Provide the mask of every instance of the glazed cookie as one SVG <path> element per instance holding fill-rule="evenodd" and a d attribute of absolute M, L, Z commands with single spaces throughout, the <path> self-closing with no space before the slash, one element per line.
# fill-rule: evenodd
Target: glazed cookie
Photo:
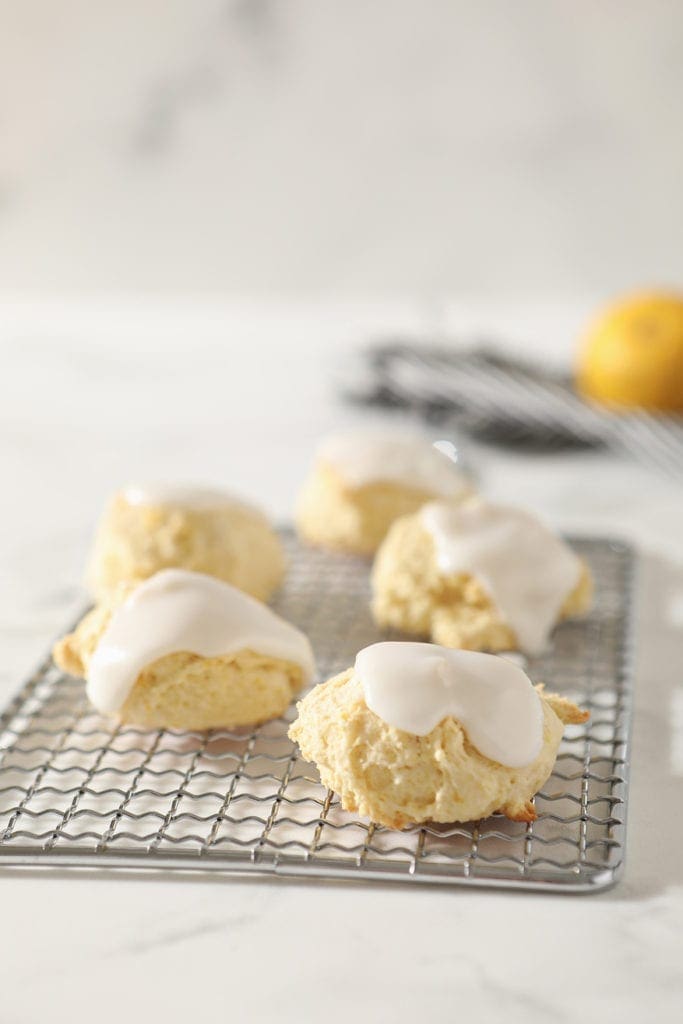
<path fill-rule="evenodd" d="M 142 487 L 133 484 L 114 496 L 98 529 L 86 576 L 87 589 L 99 600 L 104 599 L 122 583 L 138 582 L 165 568 L 180 568 L 212 575 L 229 583 L 261 600 L 268 600 L 284 576 L 285 560 L 280 540 L 264 516 L 254 508 L 221 491 L 160 486 Z"/>
<path fill-rule="evenodd" d="M 199 730 L 255 724 L 282 714 L 295 694 L 314 676 L 315 666 L 311 647 L 306 636 L 262 604 L 237 589 L 210 576 L 169 568 L 136 585 L 122 585 L 114 598 L 90 611 L 73 632 L 58 642 L 53 651 L 54 661 L 66 672 L 87 679 L 86 692 L 92 704 L 100 713 L 117 716 L 122 722 L 149 727 Z"/>
<path fill-rule="evenodd" d="M 365 555 L 373 554 L 396 518 L 418 510 L 426 502 L 443 496 L 454 500 L 472 493 L 471 487 L 450 457 L 423 437 L 399 431 L 384 434 L 358 431 L 333 436 L 324 440 L 318 448 L 312 472 L 301 493 L 296 513 L 296 523 L 300 537 L 307 542 L 332 549 Z"/>
<path fill-rule="evenodd" d="M 322 783 L 339 795 L 343 808 L 397 829 L 413 823 L 471 821 L 499 812 L 514 820 L 529 822 L 537 818 L 532 799 L 552 773 L 565 723 L 584 723 L 589 716 L 563 697 L 544 694 L 542 685 L 534 688 L 522 669 L 506 658 L 469 651 L 456 651 L 430 644 L 398 642 L 376 644 L 360 652 L 353 667 L 313 689 L 298 705 L 298 717 L 288 733 L 299 745 L 303 756 L 317 765 Z"/>
<path fill-rule="evenodd" d="M 379 625 L 422 636 L 449 647 L 491 651 L 519 649 L 533 655 L 542 651 L 557 620 L 585 613 L 591 604 L 592 580 L 588 568 L 565 543 L 528 512 L 472 498 L 457 505 L 444 502 L 433 503 L 395 523 L 377 554 L 372 576 L 374 618 Z"/>

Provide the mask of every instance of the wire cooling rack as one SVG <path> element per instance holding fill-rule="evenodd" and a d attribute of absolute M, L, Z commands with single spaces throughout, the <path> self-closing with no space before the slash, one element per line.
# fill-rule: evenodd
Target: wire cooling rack
<path fill-rule="evenodd" d="M 623 866 L 631 710 L 631 608 L 633 557 L 626 545 L 602 539 L 576 539 L 573 545 L 590 565 L 597 583 L 596 604 L 587 620 L 564 623 L 556 632 L 551 652 L 528 663 L 529 674 L 591 711 L 587 725 L 568 727 L 553 774 L 535 801 L 539 820 L 526 826 L 497 815 L 478 823 L 391 830 L 344 812 L 285 734 L 296 710 L 251 731 L 201 733 L 145 730 L 111 723 L 88 707 L 82 682 L 60 673 L 47 658 L 0 717 L 0 865 L 189 869 L 325 879 L 383 880 L 570 891 L 596 891 L 615 883 Z M 277 611 L 309 633 L 323 679 L 352 664 L 356 651 L 382 637 L 370 619 L 368 567 L 363 561 L 301 547 L 289 532 L 283 534 L 291 561 L 286 586 L 275 604 Z"/>

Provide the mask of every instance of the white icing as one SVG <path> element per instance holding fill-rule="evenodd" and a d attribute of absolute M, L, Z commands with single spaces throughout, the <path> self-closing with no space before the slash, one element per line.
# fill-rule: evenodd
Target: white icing
<path fill-rule="evenodd" d="M 419 736 L 426 735 L 449 715 L 461 722 L 471 744 L 484 756 L 508 767 L 522 767 L 534 761 L 540 753 L 543 740 L 543 713 L 540 698 L 522 669 L 505 658 L 477 652 L 450 649 L 427 643 L 385 642 L 372 645 L 359 652 L 356 658 L 354 672 L 361 683 L 368 707 L 388 724 Z"/>
<path fill-rule="evenodd" d="M 134 506 L 174 507 L 183 509 L 206 510 L 227 507 L 240 507 L 254 509 L 238 498 L 228 492 L 215 488 L 171 484 L 158 482 L 143 484 L 133 483 L 126 486 L 121 493 L 127 503 Z"/>
<path fill-rule="evenodd" d="M 375 482 L 391 482 L 445 497 L 452 497 L 469 491 L 471 486 L 455 465 L 453 456 L 441 442 L 438 448 L 424 437 L 399 431 L 392 432 L 353 431 L 328 437 L 318 446 L 317 459 L 331 466 L 352 486 L 358 487 Z"/>
<path fill-rule="evenodd" d="M 307 683 L 315 673 L 314 657 L 307 637 L 264 605 L 228 584 L 210 576 L 178 569 L 166 569 L 145 580 L 114 613 L 94 652 L 88 668 L 87 694 L 94 706 L 103 712 L 116 712 L 125 702 L 140 672 L 157 659 L 176 652 L 189 652 L 205 657 L 214 657 L 248 649 L 260 654 L 289 661 L 301 666 Z"/>
<path fill-rule="evenodd" d="M 423 507 L 420 513 L 422 523 L 434 540 L 438 569 L 445 575 L 467 573 L 475 577 L 486 590 L 501 616 L 514 631 L 522 650 L 534 654 L 543 650 L 565 600 L 577 584 L 581 569 L 580 560 L 564 542 L 527 511 L 489 504 L 479 499 L 471 499 L 461 504 L 432 503 Z"/>

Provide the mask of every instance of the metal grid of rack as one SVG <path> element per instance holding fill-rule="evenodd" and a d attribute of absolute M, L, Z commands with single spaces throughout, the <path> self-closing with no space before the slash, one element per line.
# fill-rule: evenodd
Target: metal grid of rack
<path fill-rule="evenodd" d="M 342 811 L 335 795 L 321 786 L 314 768 L 302 760 L 286 733 L 296 710 L 251 731 L 151 732 L 112 723 L 89 708 L 82 682 L 61 674 L 47 658 L 0 717 L 0 865 L 183 869 L 304 878 L 379 880 L 571 891 L 597 891 L 614 883 L 623 866 L 631 715 L 631 663 L 633 556 L 628 546 L 608 540 L 583 538 L 572 543 L 590 565 L 597 582 L 596 605 L 588 618 L 559 626 L 549 653 L 528 663 L 529 674 L 591 710 L 589 723 L 567 728 L 555 769 L 536 801 L 538 820 L 528 826 L 497 815 L 475 824 L 435 825 L 395 832 Z M 323 679 L 350 665 L 358 649 L 381 638 L 369 615 L 368 566 L 362 561 L 302 547 L 285 531 L 290 561 L 288 580 L 274 607 L 310 635 Z"/>

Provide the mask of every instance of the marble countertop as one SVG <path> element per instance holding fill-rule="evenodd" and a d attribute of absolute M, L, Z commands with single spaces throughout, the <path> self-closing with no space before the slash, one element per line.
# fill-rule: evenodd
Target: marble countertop
<path fill-rule="evenodd" d="M 680 128 L 683 63 L 680 58 L 681 6 L 673 2 L 587 5 L 579 19 L 572 7 L 538 1 L 469 3 L 464 0 L 373 0 L 373 4 L 279 2 L 275 0 L 120 0 L 106 12 L 89 0 L 4 4 L 0 52 L 2 151 L 0 163 L 0 283 L 6 288 L 181 291 L 325 291 L 434 294 L 486 289 L 502 291 L 599 288 L 605 295 L 635 286 L 681 281 L 683 138 Z"/>
<path fill-rule="evenodd" d="M 472 891 L 205 879 L 6 870 L 0 873 L 3 1020 L 15 1024 L 38 1020 L 189 1020 L 220 1013 L 236 1020 L 348 1020 L 358 1011 L 362 1019 L 406 1021 L 433 1010 L 486 1020 L 638 1022 L 654 1010 L 662 1021 L 680 1014 L 683 997 L 679 947 L 683 908 L 681 793 L 683 789 L 683 691 L 680 671 L 683 635 L 683 494 L 652 470 L 601 453 L 523 456 L 470 444 L 465 452 L 488 493 L 530 503 L 562 528 L 622 535 L 636 543 L 641 555 L 634 748 L 627 868 L 623 882 L 607 894 L 577 898 Z M 334 385 L 359 342 L 388 330 L 433 331 L 433 311 L 405 304 L 304 305 L 97 303 L 0 303 L 0 478 L 4 481 L 0 533 L 1 698 L 5 699 L 79 603 L 78 581 L 90 531 L 107 492 L 125 479 L 171 477 L 229 483 L 284 518 L 319 433 L 358 416 L 337 404 Z M 445 304 L 439 311 L 438 329 L 504 328 L 511 340 L 545 351 L 552 335 L 554 356 L 562 359 L 584 310 L 579 303 L 481 310 Z"/>

